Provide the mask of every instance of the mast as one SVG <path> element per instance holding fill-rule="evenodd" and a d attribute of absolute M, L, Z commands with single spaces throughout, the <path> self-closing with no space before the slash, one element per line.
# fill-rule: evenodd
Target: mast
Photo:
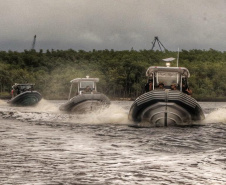
<path fill-rule="evenodd" d="M 177 68 L 179 64 L 179 49 L 178 47 L 178 51 L 177 60 Z"/>

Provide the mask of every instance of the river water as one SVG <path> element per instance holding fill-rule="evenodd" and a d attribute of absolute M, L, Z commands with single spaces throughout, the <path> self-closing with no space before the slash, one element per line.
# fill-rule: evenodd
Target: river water
<path fill-rule="evenodd" d="M 11 107 L 4 101 L 0 100 L 0 184 L 30 184 L 34 185 L 55 184 L 140 184 L 210 184 L 226 184 L 226 102 L 202 102 L 200 103 L 206 115 L 206 119 L 198 126 L 180 127 L 138 128 L 128 127 L 129 122 L 127 118 L 132 101 L 114 101 L 109 108 L 95 113 L 80 115 L 68 114 L 60 112 L 58 108 L 63 101 L 49 101 L 43 100 L 35 107 Z"/>

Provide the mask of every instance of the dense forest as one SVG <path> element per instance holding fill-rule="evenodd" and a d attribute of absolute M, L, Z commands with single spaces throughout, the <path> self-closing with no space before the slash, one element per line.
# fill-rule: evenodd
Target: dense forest
<path fill-rule="evenodd" d="M 149 66 L 164 66 L 165 64 L 162 59 L 170 57 L 177 58 L 177 52 L 171 51 L 165 51 L 165 52 L 149 50 L 142 50 L 138 51 L 134 50 L 117 51 L 111 50 L 75 51 L 71 49 L 69 50 L 50 50 L 45 51 L 25 50 L 24 52 L 8 51 L 0 51 L 0 97 L 8 97 L 13 83 L 34 83 L 36 90 L 40 92 L 45 99 L 66 99 L 69 92 L 70 80 L 76 78 L 88 76 L 101 78 L 98 84 L 98 91 L 103 92 L 112 99 L 125 98 L 135 98 L 144 92 L 144 86 L 146 82 L 145 72 Z M 199 100 L 218 101 L 226 100 L 226 52 L 222 52 L 211 49 L 209 50 L 181 50 L 179 57 L 179 66 L 187 67 L 191 74 L 189 85 L 193 92 L 193 97 Z M 171 64 L 176 67 L 176 60 Z"/>

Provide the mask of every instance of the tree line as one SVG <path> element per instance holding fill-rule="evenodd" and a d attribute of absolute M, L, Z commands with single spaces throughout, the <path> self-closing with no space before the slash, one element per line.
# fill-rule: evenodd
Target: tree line
<path fill-rule="evenodd" d="M 165 51 L 165 52 L 149 50 L 139 50 L 141 51 L 131 50 L 118 51 L 110 50 L 98 50 L 86 51 L 82 50 L 76 51 L 71 49 L 69 50 L 48 50 L 46 51 L 24 50 L 24 52 L 10 51 L 0 51 L 0 90 L 1 96 L 9 96 L 11 88 L 14 83 L 35 83 L 35 89 L 41 93 L 45 99 L 67 99 L 69 91 L 70 80 L 87 76 L 100 78 L 98 85 L 98 91 L 102 92 L 112 99 L 125 98 L 135 98 L 144 93 L 144 86 L 146 82 L 145 72 L 149 66 L 164 66 L 165 64 L 162 59 L 170 57 L 177 58 L 178 53 L 175 51 Z M 191 74 L 189 85 L 193 92 L 193 97 L 199 100 L 221 100 L 226 100 L 226 52 L 223 52 L 211 49 L 207 50 L 195 50 L 184 50 L 180 51 L 179 66 L 188 68 Z M 171 64 L 176 67 L 176 61 Z"/>

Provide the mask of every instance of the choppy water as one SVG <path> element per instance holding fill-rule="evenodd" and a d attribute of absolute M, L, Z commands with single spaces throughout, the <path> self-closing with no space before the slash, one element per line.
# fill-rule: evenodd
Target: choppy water
<path fill-rule="evenodd" d="M 129 124 L 127 117 L 130 106 L 133 102 L 114 102 L 109 108 L 96 113 L 84 115 L 72 115 L 59 112 L 58 108 L 62 101 L 48 101 L 42 100 L 38 106 L 30 108 L 12 107 L 8 106 L 4 101 L 0 101 L 0 130 L 1 134 L 0 169 L 0 184 L 212 184 L 226 184 L 226 102 L 210 103 L 200 103 L 206 114 L 206 120 L 202 122 L 202 126 L 182 127 L 144 128 L 134 128 L 126 126 Z"/>

